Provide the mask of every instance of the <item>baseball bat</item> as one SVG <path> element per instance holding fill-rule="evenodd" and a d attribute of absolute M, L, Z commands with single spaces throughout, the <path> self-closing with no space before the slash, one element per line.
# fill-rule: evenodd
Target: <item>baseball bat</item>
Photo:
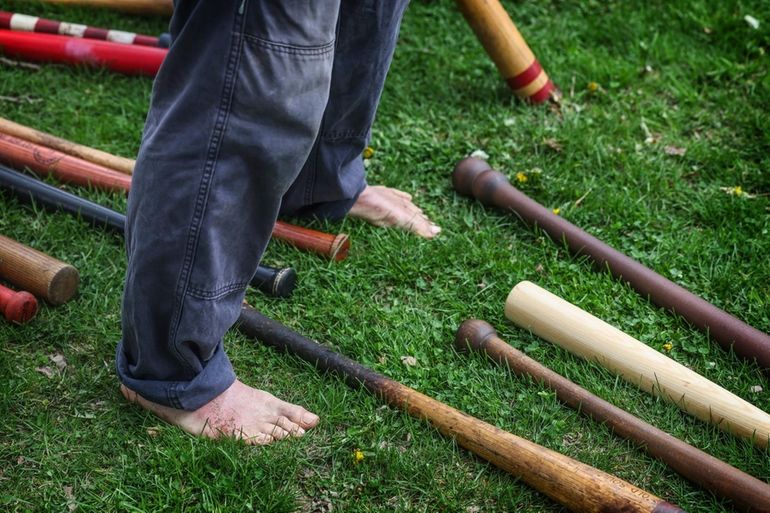
<path fill-rule="evenodd" d="M 125 174 L 133 174 L 134 160 L 113 155 L 109 153 L 72 142 L 32 128 L 11 121 L 0 117 L 0 132 L 28 141 L 35 144 L 53 149 L 61 152 Z"/>
<path fill-rule="evenodd" d="M 54 305 L 61 305 L 73 297 L 77 291 L 79 283 L 79 273 L 74 267 L 37 250 L 33 249 L 7 237 L 0 235 L 0 276 L 18 287 L 44 299 Z"/>
<path fill-rule="evenodd" d="M 414 417 L 427 420 L 443 434 L 456 440 L 458 444 L 515 476 L 573 511 L 594 513 L 615 511 L 627 513 L 643 512 L 668 513 L 684 511 L 616 477 L 495 427 L 371 370 L 362 365 L 292 331 L 281 324 L 264 316 L 245 304 L 242 309 L 238 327 L 245 334 L 279 350 L 291 353 L 317 366 L 320 370 L 334 372 L 342 376 L 349 385 L 363 388 L 380 397 L 392 407 L 403 410 Z"/>
<path fill-rule="evenodd" d="M 106 29 L 42 18 L 23 14 L 4 11 L 0 11 L 0 29 L 29 32 L 55 34 L 73 37 L 102 40 L 123 44 L 133 44 L 154 47 L 160 47 L 159 38 L 123 31 Z"/>
<path fill-rule="evenodd" d="M 529 225 L 535 225 L 544 231 L 557 243 L 566 242 L 571 252 L 590 257 L 600 269 L 608 268 L 615 277 L 629 284 L 643 297 L 648 298 L 657 305 L 675 312 L 696 327 L 706 332 L 727 351 L 732 349 L 738 355 L 750 361 L 755 360 L 766 373 L 770 372 L 770 336 L 736 318 L 597 239 L 531 199 L 511 185 L 503 174 L 491 169 L 485 161 L 473 158 L 465 158 L 457 164 L 452 177 L 454 188 L 461 194 L 474 197 L 483 203 L 511 211 Z"/>
<path fill-rule="evenodd" d="M 129 45 L 91 39 L 74 38 L 66 36 L 48 34 L 20 32 L 0 29 L 0 51 L 9 56 L 31 61 L 48 62 L 75 65 L 86 65 L 106 68 L 122 74 L 155 76 L 168 51 L 162 48 L 134 45 Z"/>
<path fill-rule="evenodd" d="M 343 233 L 336 235 L 326 233 L 294 225 L 277 220 L 272 233 L 273 238 L 287 242 L 302 250 L 318 253 L 334 261 L 340 261 L 345 259 L 348 255 L 350 244 L 349 238 L 347 234 Z"/>
<path fill-rule="evenodd" d="M 505 302 L 505 316 L 519 326 L 585 359 L 594 361 L 645 391 L 675 404 L 686 412 L 723 430 L 750 440 L 759 448 L 766 448 L 770 434 L 770 416 L 760 409 L 652 348 L 568 302 L 528 281 L 522 281 L 513 288 Z"/>
<path fill-rule="evenodd" d="M 4 286 L 0 285 L 0 311 L 5 317 L 9 321 L 16 324 L 21 324 L 25 323 L 34 317 L 38 310 L 38 304 L 36 298 L 28 292 L 24 291 L 14 291 Z"/>
<path fill-rule="evenodd" d="M 541 103 L 551 98 L 558 99 L 558 92 L 504 8 L 498 0 L 457 0 L 458 7 L 509 86 L 517 96 L 534 104 Z"/>
<path fill-rule="evenodd" d="M 33 201 L 37 202 L 47 209 L 55 211 L 63 211 L 81 218 L 93 225 L 123 235 L 125 223 L 124 215 L 75 195 L 51 186 L 0 165 L 0 187 L 11 192 L 20 200 L 28 203 Z M 254 287 L 266 294 L 277 297 L 287 297 L 291 295 L 296 285 L 296 271 L 292 268 L 273 268 L 268 266 L 260 265 L 250 283 Z"/>
<path fill-rule="evenodd" d="M 455 345 L 459 352 L 472 349 L 487 355 L 519 376 L 528 376 L 555 392 L 558 399 L 570 407 L 600 423 L 607 425 L 618 435 L 637 444 L 652 456 L 662 461 L 679 474 L 717 496 L 729 500 L 737 508 L 747 513 L 770 513 L 770 485 L 678 439 L 598 397 L 515 349 L 498 337 L 494 328 L 488 322 L 473 319 L 463 322 L 456 334 Z"/>
<path fill-rule="evenodd" d="M 131 177 L 113 170 L 19 138 L 0 132 L 0 161 L 17 168 L 27 167 L 34 171 L 43 175 L 53 175 L 63 182 L 83 186 L 92 186 L 99 189 L 128 191 L 130 187 Z"/>
<path fill-rule="evenodd" d="M 140 14 L 162 15 L 167 16 L 171 15 L 173 11 L 173 5 L 172 0 L 41 0 L 48 3 L 71 5 L 79 5 L 84 6 L 109 8 L 131 13 Z"/>

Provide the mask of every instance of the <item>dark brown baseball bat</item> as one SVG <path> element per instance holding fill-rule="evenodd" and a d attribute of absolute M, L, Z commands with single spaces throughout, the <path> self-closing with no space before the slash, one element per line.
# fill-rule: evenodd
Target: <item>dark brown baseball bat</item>
<path fill-rule="evenodd" d="M 278 322 L 264 316 L 245 304 L 242 309 L 238 325 L 241 331 L 276 349 L 293 354 L 315 365 L 321 370 L 337 373 L 351 386 L 364 388 L 381 398 L 391 406 L 405 411 L 414 417 L 427 420 L 445 435 L 453 438 L 463 447 L 517 477 L 559 503 L 576 512 L 675 513 L 684 511 L 616 477 L 514 435 L 466 414 L 369 369 L 360 364 L 292 331 Z"/>
<path fill-rule="evenodd" d="M 79 273 L 74 267 L 7 237 L 0 235 L 0 277 L 21 288 L 30 292 L 36 296 L 41 297 L 53 305 L 61 305 L 73 297 L 77 291 L 79 283 Z"/>
<path fill-rule="evenodd" d="M 19 168 L 26 166 L 40 173 L 47 174 L 51 173 L 62 181 L 79 185 L 91 185 L 108 190 L 126 192 L 130 187 L 131 178 L 120 174 L 132 174 L 135 161 L 73 143 L 0 118 L 0 160 Z M 277 221 L 272 232 L 272 236 L 305 251 L 314 252 L 332 260 L 341 261 L 347 257 L 350 245 L 349 236 L 343 233 L 336 235 Z"/>
<path fill-rule="evenodd" d="M 485 204 L 511 211 L 529 225 L 536 225 L 557 242 L 565 241 L 572 252 L 579 255 L 588 255 L 600 269 L 608 268 L 615 277 L 630 284 L 642 297 L 648 298 L 657 305 L 671 310 L 699 329 L 705 331 L 727 351 L 732 348 L 736 354 L 750 361 L 755 360 L 766 373 L 770 373 L 770 336 L 745 323 L 592 236 L 536 202 L 511 185 L 505 175 L 490 168 L 485 161 L 474 158 L 465 158 L 458 163 L 452 176 L 454 188 L 461 194 L 474 197 Z"/>
<path fill-rule="evenodd" d="M 34 317 L 38 310 L 38 304 L 36 298 L 28 292 L 24 291 L 14 291 L 0 284 L 0 311 L 5 317 L 9 321 L 16 324 L 21 324 L 25 323 Z"/>
<path fill-rule="evenodd" d="M 770 513 L 770 485 L 678 439 L 598 397 L 515 349 L 498 337 L 494 328 L 487 322 L 476 319 L 464 321 L 456 333 L 455 346 L 460 351 L 471 349 L 484 353 L 497 362 L 506 366 L 516 375 L 529 376 L 555 392 L 558 399 L 570 407 L 609 427 L 618 435 L 636 443 L 654 457 L 662 461 L 685 478 L 718 496 L 729 500 L 740 510 L 753 513 Z"/>
<path fill-rule="evenodd" d="M 34 201 L 49 210 L 58 211 L 63 211 L 81 218 L 93 225 L 123 235 L 125 222 L 125 215 L 75 195 L 61 190 L 28 176 L 19 173 L 0 165 L 0 189 L 4 189 L 12 193 L 20 200 L 24 202 Z M 296 285 L 296 271 L 292 268 L 274 268 L 264 265 L 260 265 L 250 283 L 254 287 L 269 295 L 277 297 L 287 297 L 291 295 Z"/>

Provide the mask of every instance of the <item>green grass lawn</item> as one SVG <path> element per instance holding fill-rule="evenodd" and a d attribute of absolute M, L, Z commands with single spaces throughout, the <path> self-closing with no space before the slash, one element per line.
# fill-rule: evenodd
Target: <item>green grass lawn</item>
<path fill-rule="evenodd" d="M 278 301 L 251 290 L 247 300 L 263 313 L 403 383 L 495 425 L 618 476 L 692 512 L 730 511 L 729 505 L 693 485 L 630 444 L 557 402 L 553 394 L 476 356 L 459 355 L 451 344 L 460 322 L 471 317 L 489 320 L 509 343 L 591 391 L 664 430 L 765 481 L 770 480 L 770 454 L 695 419 L 557 347 L 513 326 L 502 314 L 507 292 L 522 279 L 535 282 L 659 350 L 671 343 L 670 356 L 766 411 L 770 410 L 770 384 L 757 368 L 727 353 L 686 322 L 658 308 L 517 219 L 456 195 L 448 179 L 456 161 L 476 150 L 487 152 L 491 165 L 513 178 L 521 171 L 530 179 L 518 186 L 537 201 L 620 250 L 763 331 L 770 332 L 770 75 L 770 4 L 761 1 L 693 2 L 506 2 L 507 9 L 565 98 L 560 109 L 527 106 L 514 98 L 451 1 L 415 1 L 408 10 L 373 134 L 369 181 L 406 189 L 444 230 L 435 242 L 353 221 L 309 224 L 324 231 L 351 233 L 353 244 L 349 259 L 333 264 L 280 243 L 270 244 L 263 262 L 296 267 L 300 280 L 294 297 Z M 36 320 L 20 328 L 0 321 L 0 511 L 190 511 L 371 512 L 376 511 L 553 512 L 565 509 L 440 435 L 437 431 L 297 359 L 281 355 L 233 331 L 226 336 L 227 351 L 242 379 L 319 413 L 323 422 L 304 438 L 261 448 L 191 437 L 126 403 L 119 394 L 112 357 L 120 335 L 119 314 L 125 258 L 122 240 L 68 216 L 25 206 L 0 192 L 0 232 L 75 265 L 82 272 L 79 296 L 62 307 L 43 306 Z M 0 115 L 75 141 L 129 157 L 138 151 L 152 80 L 52 65 L 32 70 L 0 62 Z M 158 35 L 168 21 L 89 9 L 0 0 L 1 9 Z M 113 208 L 126 209 L 122 195 L 68 189 Z M 756 30 L 743 19 L 748 14 L 761 21 Z M 51 359 L 58 354 L 66 360 L 60 370 Z M 403 356 L 415 357 L 416 366 L 404 365 Z"/>

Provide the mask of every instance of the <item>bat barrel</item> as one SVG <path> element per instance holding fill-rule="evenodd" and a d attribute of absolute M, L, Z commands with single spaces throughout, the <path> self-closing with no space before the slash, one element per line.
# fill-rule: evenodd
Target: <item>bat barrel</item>
<path fill-rule="evenodd" d="M 26 290 L 37 296 L 41 297 L 53 305 L 63 304 L 76 294 L 79 283 L 79 273 L 74 267 L 4 236 L 0 235 L 0 276 L 22 289 Z"/>
<path fill-rule="evenodd" d="M 0 29 L 0 49 L 7 55 L 31 61 L 46 62 L 74 65 L 87 65 L 107 68 L 116 72 L 133 75 L 155 76 L 167 53 L 167 49 L 136 45 L 128 45 L 90 39 L 83 39 L 57 35 L 19 32 Z"/>
<path fill-rule="evenodd" d="M 552 97 L 558 97 L 558 92 L 500 2 L 496 0 L 457 0 L 458 7 L 513 92 L 521 98 L 533 103 L 541 103 Z"/>
<path fill-rule="evenodd" d="M 106 152 L 75 143 L 29 127 L 16 123 L 0 117 L 0 132 L 43 146 L 56 150 L 125 174 L 132 174 L 135 161 L 123 157 L 119 157 Z"/>
<path fill-rule="evenodd" d="M 274 238 L 288 242 L 300 249 L 317 253 L 335 261 L 340 261 L 346 258 L 349 251 L 350 243 L 348 235 L 343 233 L 336 235 L 329 234 L 322 232 L 289 224 L 281 221 L 277 221 L 273 230 L 272 235 Z"/>
<path fill-rule="evenodd" d="M 11 322 L 17 324 L 24 324 L 35 316 L 38 310 L 38 304 L 36 298 L 28 292 L 24 291 L 14 291 L 4 286 L 0 285 L 0 313 L 3 313 L 6 319 Z"/>
<path fill-rule="evenodd" d="M 122 31 L 91 27 L 85 25 L 54 20 L 5 11 L 0 11 L 0 29 L 62 35 L 72 37 L 109 41 L 122 44 L 134 44 L 153 47 L 159 47 L 159 38 Z"/>
<path fill-rule="evenodd" d="M 485 204 L 512 211 L 528 225 L 535 225 L 547 233 L 551 239 L 559 243 L 565 241 L 573 253 L 590 257 L 599 269 L 608 268 L 616 278 L 628 283 L 643 297 L 648 298 L 657 305 L 675 312 L 694 326 L 706 332 L 727 351 L 733 350 L 739 356 L 750 361 L 755 361 L 766 373 L 770 373 L 770 336 L 738 319 L 604 243 L 539 204 L 512 186 L 504 175 L 491 169 L 482 159 L 466 158 L 459 162 L 452 175 L 453 184 L 459 193 L 474 197 Z"/>
<path fill-rule="evenodd" d="M 302 336 L 244 304 L 238 324 L 239 329 L 247 335 L 281 351 L 291 353 L 315 365 L 321 370 L 336 373 L 352 386 L 363 387 L 382 398 L 392 406 L 405 410 L 411 415 L 429 421 L 444 434 L 452 437 L 462 446 L 521 479 L 558 502 L 577 512 L 623 511 L 627 513 L 675 513 L 684 511 L 615 477 L 521 438 L 461 412 L 369 369 Z"/>
<path fill-rule="evenodd" d="M 10 169 L 0 164 L 0 187 L 11 192 L 21 201 L 26 203 L 35 202 L 52 211 L 63 211 L 81 218 L 95 226 L 108 229 L 123 235 L 125 220 L 125 216 L 107 208 Z"/>
<path fill-rule="evenodd" d="M 570 303 L 530 282 L 522 281 L 514 287 L 506 300 L 505 316 L 519 326 L 583 358 L 597 362 L 648 393 L 658 395 L 689 413 L 728 432 L 750 440 L 760 448 L 766 448 L 770 435 L 770 415 L 677 362 Z"/>
<path fill-rule="evenodd" d="M 129 176 L 93 163 L 72 156 L 4 133 L 0 133 L 0 160 L 11 166 L 19 168 L 27 167 L 38 173 L 45 175 L 53 174 L 61 181 L 82 186 L 92 186 L 103 190 L 128 192 L 131 180 Z"/>
<path fill-rule="evenodd" d="M 729 500 L 739 509 L 748 513 L 770 513 L 770 485 L 672 436 L 598 397 L 513 348 L 498 337 L 494 328 L 483 320 L 466 320 L 457 331 L 455 343 L 458 350 L 472 349 L 487 355 L 519 376 L 529 376 L 555 392 L 558 399 L 570 407 L 609 427 L 618 435 L 636 443 L 654 457 L 659 459 L 681 475 L 718 496 Z"/>

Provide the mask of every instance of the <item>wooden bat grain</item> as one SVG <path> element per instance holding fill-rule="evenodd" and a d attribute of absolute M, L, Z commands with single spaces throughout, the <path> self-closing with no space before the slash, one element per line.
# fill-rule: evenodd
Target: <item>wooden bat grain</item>
<path fill-rule="evenodd" d="M 730 433 L 750 440 L 760 448 L 766 448 L 770 437 L 770 416 L 755 406 L 643 343 L 568 302 L 528 281 L 522 281 L 513 288 L 505 302 L 505 316 L 519 326 L 585 359 L 594 361 L 647 392 L 665 399 L 685 411 Z"/>
<path fill-rule="evenodd" d="M 736 508 L 747 513 L 770 513 L 770 485 L 678 439 L 598 397 L 522 353 L 500 339 L 492 326 L 482 320 L 467 320 L 458 329 L 455 344 L 459 351 L 471 349 L 484 353 L 519 376 L 528 376 L 555 392 L 558 399 L 580 413 L 608 426 L 618 435 L 636 443 L 653 457 L 657 458 L 684 477 L 719 497 L 729 500 Z"/>
<path fill-rule="evenodd" d="M 57 150 L 61 152 L 128 175 L 132 174 L 135 161 L 127 158 L 116 156 L 106 152 L 69 141 L 47 133 L 19 124 L 4 118 L 0 118 L 0 132 L 46 147 Z"/>
<path fill-rule="evenodd" d="M 73 297 L 77 291 L 79 283 L 79 273 L 74 267 L 7 237 L 0 235 L 0 276 L 18 287 L 44 299 L 54 305 L 61 305 Z"/>
<path fill-rule="evenodd" d="M 239 331 L 277 349 L 291 353 L 315 365 L 322 370 L 336 373 L 352 386 L 365 388 L 396 408 L 401 409 L 418 418 L 427 420 L 444 434 L 453 438 L 462 446 L 521 479 L 529 485 L 576 512 L 605 513 L 613 512 L 636 513 L 676 513 L 682 510 L 616 477 L 495 427 L 368 369 L 362 365 L 292 331 L 279 323 L 264 316 L 249 306 L 244 304 L 238 324 Z"/>
<path fill-rule="evenodd" d="M 91 186 L 105 190 L 119 190 L 127 193 L 130 188 L 130 177 L 116 171 L 16 137 L 0 132 L 0 161 L 17 168 L 27 167 L 32 170 L 43 175 L 53 175 L 62 182 L 83 186 Z"/>

